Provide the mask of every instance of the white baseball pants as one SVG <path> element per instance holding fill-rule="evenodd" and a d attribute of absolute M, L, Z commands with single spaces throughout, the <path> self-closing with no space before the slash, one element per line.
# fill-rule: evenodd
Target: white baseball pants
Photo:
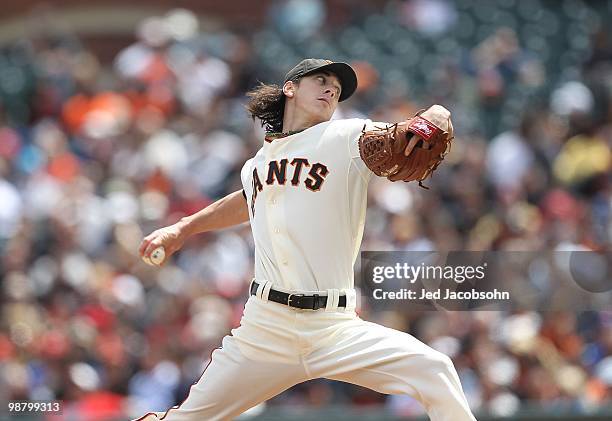
<path fill-rule="evenodd" d="M 422 403 L 432 421 L 471 421 L 475 419 L 470 410 L 452 362 L 448 357 L 422 343 L 411 335 L 362 320 L 354 313 L 354 307 L 321 309 L 316 311 L 295 309 L 251 295 L 247 302 L 240 326 L 222 340 L 222 347 L 213 351 L 210 362 L 200 378 L 192 387 L 184 402 L 164 413 L 149 413 L 139 420 L 189 421 L 198 420 L 227 420 L 299 383 L 316 378 L 325 378 L 357 384 L 385 394 L 408 394 Z"/>

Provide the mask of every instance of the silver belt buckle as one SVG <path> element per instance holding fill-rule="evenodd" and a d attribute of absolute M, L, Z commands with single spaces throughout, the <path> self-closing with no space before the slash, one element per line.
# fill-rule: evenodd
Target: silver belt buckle
<path fill-rule="evenodd" d="M 294 297 L 302 297 L 305 295 L 303 294 L 296 294 L 290 293 L 287 300 L 287 305 L 291 307 L 294 307 L 291 304 L 291 298 Z"/>

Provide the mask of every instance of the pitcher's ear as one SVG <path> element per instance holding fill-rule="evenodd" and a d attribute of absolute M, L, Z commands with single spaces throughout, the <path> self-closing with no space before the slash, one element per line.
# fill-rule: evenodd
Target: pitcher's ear
<path fill-rule="evenodd" d="M 291 81 L 287 81 L 283 86 L 282 90 L 283 90 L 284 95 L 290 98 L 291 98 L 294 96 L 295 88 L 295 84 Z"/>

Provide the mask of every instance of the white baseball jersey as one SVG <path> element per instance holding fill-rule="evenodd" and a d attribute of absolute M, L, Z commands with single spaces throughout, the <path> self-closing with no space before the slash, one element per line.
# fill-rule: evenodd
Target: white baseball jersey
<path fill-rule="evenodd" d="M 353 266 L 360 247 L 365 220 L 367 187 L 372 174 L 360 158 L 357 141 L 365 124 L 369 128 L 373 123 L 369 120 L 355 119 L 325 121 L 293 135 L 264 142 L 263 147 L 242 168 L 241 177 L 249 208 L 250 220 L 255 243 L 255 279 L 267 280 L 287 290 L 309 291 L 354 288 Z"/>

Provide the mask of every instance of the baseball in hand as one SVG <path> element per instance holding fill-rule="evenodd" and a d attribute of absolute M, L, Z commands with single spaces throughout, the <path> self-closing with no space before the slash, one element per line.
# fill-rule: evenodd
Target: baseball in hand
<path fill-rule="evenodd" d="M 164 261 L 165 257 L 165 250 L 163 246 L 162 246 L 155 248 L 151 253 L 148 260 L 149 260 L 150 264 L 158 266 Z"/>

